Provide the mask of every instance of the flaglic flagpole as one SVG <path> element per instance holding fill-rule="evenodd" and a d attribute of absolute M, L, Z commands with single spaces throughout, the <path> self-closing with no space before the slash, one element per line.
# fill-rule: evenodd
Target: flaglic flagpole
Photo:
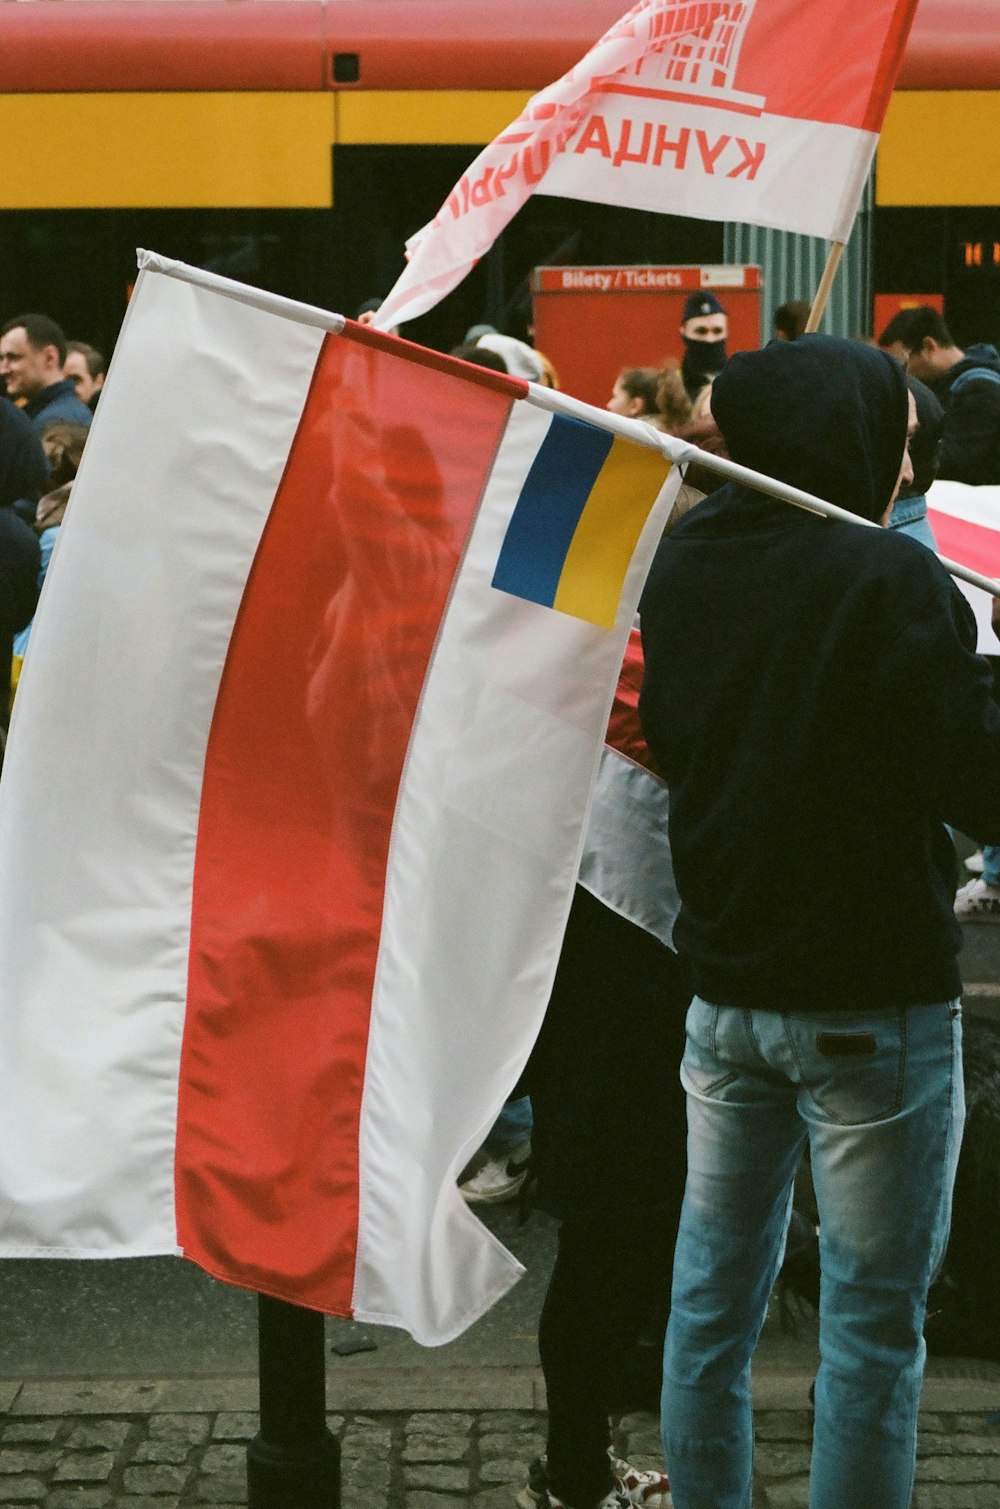
<path fill-rule="evenodd" d="M 642 421 L 617 415 L 556 390 L 528 382 L 528 401 L 539 407 L 577 418 L 662 452 L 677 465 L 694 462 L 726 478 L 815 513 L 855 522 L 870 522 L 800 490 L 660 432 Z M 140 267 L 205 287 L 268 312 L 288 315 L 302 323 L 314 322 L 312 308 L 149 252 L 140 253 Z M 950 574 L 984 590 L 1000 600 L 1000 583 L 940 555 L 941 563 Z M 825 304 L 845 243 L 832 243 L 813 314 L 823 293 Z M 343 316 L 319 311 L 321 327 L 334 332 L 342 331 L 346 323 Z"/>
<path fill-rule="evenodd" d="M 805 328 L 804 333 L 813 333 L 817 331 L 825 312 L 834 281 L 845 247 L 845 243 L 833 241 L 830 245 L 826 263 Z"/>
<path fill-rule="evenodd" d="M 563 392 L 529 383 L 528 401 L 543 409 L 577 418 L 661 452 L 678 466 L 695 463 L 727 480 L 741 483 L 754 490 L 815 514 L 876 528 L 878 524 L 804 491 L 721 456 L 707 452 L 654 428 L 646 422 L 607 412 Z M 1000 582 L 938 554 L 940 563 L 951 575 L 979 588 L 1000 600 Z"/>
<path fill-rule="evenodd" d="M 258 1324 L 260 1431 L 247 1448 L 248 1509 L 340 1509 L 340 1446 L 325 1424 L 325 1322 L 324 1315 L 262 1294 L 258 1296 Z"/>

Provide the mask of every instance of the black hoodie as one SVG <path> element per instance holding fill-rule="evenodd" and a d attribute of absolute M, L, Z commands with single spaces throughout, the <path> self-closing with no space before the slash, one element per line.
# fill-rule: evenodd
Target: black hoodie
<path fill-rule="evenodd" d="M 949 369 L 934 388 L 946 411 L 938 455 L 938 474 L 944 479 L 956 480 L 971 485 L 997 484 L 1000 480 L 1000 358 L 993 345 L 978 344 L 968 347 L 962 360 Z"/>
<path fill-rule="evenodd" d="M 0 730 L 7 729 L 10 688 L 10 675 L 13 635 L 30 623 L 38 598 L 38 578 L 40 567 L 40 551 L 36 535 L 11 508 L 0 508 L 0 666 L 6 668 L 0 678 Z M 0 740 L 0 763 L 2 763 L 2 740 Z"/>
<path fill-rule="evenodd" d="M 1000 841 L 1000 714 L 989 699 L 990 672 L 976 653 L 972 612 L 931 551 L 899 533 L 821 518 L 731 484 L 691 511 L 658 551 L 640 609 L 647 674 L 639 707 L 646 736 L 670 783 L 672 856 L 683 905 L 674 942 L 694 963 L 699 994 L 714 1003 L 788 1010 L 866 1010 L 953 998 L 961 989 L 955 959 L 961 937 L 952 910 L 956 872 L 946 821 L 980 838 Z M 858 343 L 809 336 L 735 356 L 715 383 L 712 407 L 733 459 L 803 488 L 870 520 L 879 519 L 890 501 L 902 460 L 907 409 L 905 380 L 892 358 Z"/>

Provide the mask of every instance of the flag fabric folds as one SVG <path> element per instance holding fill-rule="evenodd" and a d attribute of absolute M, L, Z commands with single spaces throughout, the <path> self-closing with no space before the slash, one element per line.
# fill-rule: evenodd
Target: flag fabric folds
<path fill-rule="evenodd" d="M 1000 486 L 983 485 L 973 486 L 949 480 L 934 481 L 928 495 L 928 518 L 941 555 L 996 581 L 1000 579 Z M 978 648 L 980 653 L 1000 655 L 1000 645 L 991 623 L 992 598 L 988 591 L 957 578 L 956 584 L 969 601 L 976 616 L 979 631 Z"/>
<path fill-rule="evenodd" d="M 918 0 L 808 0 L 640 0 L 567 74 L 533 97 L 517 120 L 479 154 L 432 221 L 407 242 L 408 265 L 376 315 L 377 325 L 387 329 L 432 309 L 471 269 L 534 192 L 703 218 L 745 222 L 844 241 L 849 235 Z"/>
<path fill-rule="evenodd" d="M 934 483 L 928 495 L 928 513 L 940 553 L 995 580 L 1000 578 L 1000 486 L 971 486 L 962 483 L 941 480 Z"/>
<path fill-rule="evenodd" d="M 521 1270 L 459 1198 L 454 1177 L 488 1129 L 532 1046 L 554 972 L 613 691 L 643 577 L 680 478 L 659 450 L 540 407 L 528 385 L 146 255 L 43 597 L 17 698 L 0 803 L 0 1256 L 115 1257 L 180 1251 L 220 1278 L 320 1310 L 403 1326 L 428 1345 L 452 1339 L 507 1289 Z M 587 453 L 549 517 L 532 499 L 547 447 L 563 445 L 568 423 L 574 452 Z M 500 560 L 519 567 L 494 585 Z"/>
<path fill-rule="evenodd" d="M 643 736 L 637 709 L 644 665 L 639 630 L 632 630 L 616 690 L 587 828 L 578 882 L 606 906 L 671 947 L 674 922 L 680 910 L 668 834 L 669 792 Z"/>

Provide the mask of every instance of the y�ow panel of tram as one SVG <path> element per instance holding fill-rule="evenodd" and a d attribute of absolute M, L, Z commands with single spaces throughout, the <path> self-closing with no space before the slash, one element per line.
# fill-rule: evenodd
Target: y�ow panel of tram
<path fill-rule="evenodd" d="M 430 219 L 479 149 L 516 115 L 527 97 L 574 63 L 620 12 L 618 0 L 556 0 L 526 9 L 521 0 L 266 0 L 238 7 L 220 0 L 97 0 L 84 6 L 37 0 L 31 5 L 0 5 L 0 134 L 17 144 L 0 183 L 0 314 L 42 307 L 75 335 L 110 350 L 122 316 L 139 244 L 297 298 L 353 314 L 361 300 L 387 292 L 401 268 L 405 239 Z M 1000 30 L 990 18 L 995 0 L 921 0 L 883 137 L 872 239 L 876 290 L 943 293 L 959 340 L 998 334 L 981 328 L 983 298 L 995 299 L 989 261 L 954 250 L 996 236 L 989 206 L 1000 204 L 1000 160 L 987 149 L 999 126 Z M 414 338 L 446 349 L 481 318 L 520 334 L 528 322 L 527 279 L 543 263 L 714 263 L 723 259 L 722 225 L 536 197 L 526 206 L 484 261 L 439 308 L 409 328 Z M 780 297 L 806 297 L 811 290 L 787 288 Z"/>

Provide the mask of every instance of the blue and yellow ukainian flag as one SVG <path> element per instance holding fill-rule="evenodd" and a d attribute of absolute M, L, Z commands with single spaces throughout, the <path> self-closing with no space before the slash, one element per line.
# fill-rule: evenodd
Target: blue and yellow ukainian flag
<path fill-rule="evenodd" d="M 614 627 L 625 579 L 643 529 L 672 469 L 667 457 L 582 420 L 553 413 L 528 464 L 503 541 L 492 580 L 493 587 L 608 629 Z"/>

